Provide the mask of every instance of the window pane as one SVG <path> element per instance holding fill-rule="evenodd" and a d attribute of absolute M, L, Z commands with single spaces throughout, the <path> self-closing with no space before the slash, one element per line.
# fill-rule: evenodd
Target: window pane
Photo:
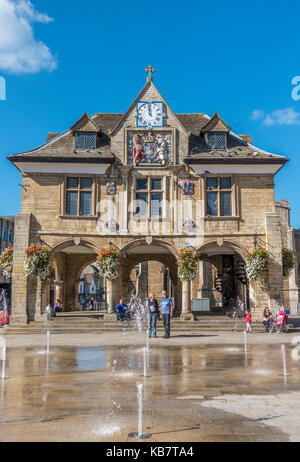
<path fill-rule="evenodd" d="M 221 201 L 220 207 L 221 205 L 221 216 L 230 216 L 231 214 L 231 193 L 229 192 L 221 192 L 220 203 Z"/>
<path fill-rule="evenodd" d="M 142 193 L 138 193 L 137 195 L 136 193 L 136 201 L 135 208 L 136 206 L 135 214 L 133 214 L 137 217 L 146 217 L 147 215 L 147 194 Z"/>
<path fill-rule="evenodd" d="M 78 178 L 68 178 L 67 181 L 67 188 L 69 189 L 78 188 Z"/>
<path fill-rule="evenodd" d="M 90 189 L 92 185 L 92 179 L 90 178 L 82 178 L 81 181 L 81 189 Z"/>
<path fill-rule="evenodd" d="M 95 149 L 96 147 L 96 133 L 91 132 L 87 132 L 86 134 L 85 132 L 86 139 L 85 144 L 85 148 L 88 149 Z"/>
<path fill-rule="evenodd" d="M 210 216 L 217 216 L 218 214 L 218 210 L 217 197 L 218 197 L 216 192 L 212 193 L 207 193 L 207 215 Z"/>
<path fill-rule="evenodd" d="M 84 149 L 85 147 L 85 136 L 84 132 L 76 132 L 75 137 L 76 141 L 75 146 L 77 149 Z"/>
<path fill-rule="evenodd" d="M 136 190 L 147 190 L 148 184 L 148 180 L 146 179 L 137 179 L 136 182 Z"/>
<path fill-rule="evenodd" d="M 162 194 L 151 194 L 151 217 L 161 217 L 162 215 Z"/>
<path fill-rule="evenodd" d="M 223 189 L 231 189 L 231 178 L 220 178 L 220 188 Z"/>
<path fill-rule="evenodd" d="M 226 147 L 226 133 L 222 132 L 209 132 L 211 133 L 207 133 L 207 144 L 209 148 L 214 149 L 225 149 Z"/>
<path fill-rule="evenodd" d="M 67 192 L 66 211 L 67 214 L 70 215 L 77 215 L 77 192 Z"/>
<path fill-rule="evenodd" d="M 162 180 L 160 179 L 152 179 L 151 182 L 151 190 L 161 190 L 162 188 Z"/>
<path fill-rule="evenodd" d="M 207 188 L 208 190 L 212 190 L 217 189 L 217 178 L 207 178 Z"/>
<path fill-rule="evenodd" d="M 80 195 L 80 215 L 91 215 L 91 193 L 89 192 L 81 192 Z"/>

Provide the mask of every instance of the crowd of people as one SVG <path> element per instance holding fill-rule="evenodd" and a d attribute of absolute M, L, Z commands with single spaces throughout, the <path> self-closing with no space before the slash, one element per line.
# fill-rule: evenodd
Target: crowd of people
<path fill-rule="evenodd" d="M 170 338 L 170 326 L 173 315 L 174 308 L 172 300 L 164 289 L 161 299 L 158 301 L 152 292 L 148 298 L 147 305 L 148 336 L 157 337 L 157 321 L 162 319 L 165 333 L 163 338 Z M 263 324 L 267 332 L 287 332 L 288 317 L 290 313 L 288 309 L 281 308 L 274 316 L 270 309 L 266 307 L 263 313 Z M 115 311 L 118 321 L 122 322 L 134 319 L 136 307 L 133 302 L 129 308 L 123 299 L 121 299 L 115 308 Z M 53 308 L 50 304 L 46 308 L 45 313 L 48 320 L 56 316 L 56 313 L 63 311 L 63 304 L 58 298 Z M 93 296 L 88 302 L 84 299 L 78 301 L 86 306 L 89 311 L 95 311 L 97 302 Z M 252 333 L 252 320 L 250 310 L 245 310 L 246 333 Z M 9 312 L 0 311 L 0 328 L 9 323 Z"/>

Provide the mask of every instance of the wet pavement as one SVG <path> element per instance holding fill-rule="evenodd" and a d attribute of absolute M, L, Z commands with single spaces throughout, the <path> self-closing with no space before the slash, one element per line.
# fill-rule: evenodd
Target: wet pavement
<path fill-rule="evenodd" d="M 50 354 L 46 355 L 46 338 L 38 335 L 32 345 L 25 344 L 13 347 L 9 338 L 5 374 L 8 378 L 0 383 L 0 441 L 130 441 L 128 434 L 137 430 L 137 382 L 144 383 L 143 408 L 143 430 L 153 435 L 148 441 L 300 441 L 300 427 L 298 423 L 300 407 L 300 360 L 293 358 L 291 339 L 286 343 L 286 368 L 288 376 L 283 376 L 283 354 L 280 341 L 284 341 L 288 336 L 277 337 L 277 343 L 261 345 L 249 340 L 245 354 L 242 337 L 232 337 L 232 343 L 207 344 L 203 343 L 185 344 L 185 339 L 181 338 L 181 345 L 151 339 L 148 360 L 147 378 L 143 377 L 143 345 L 137 341 L 132 344 L 124 344 L 121 333 L 113 344 L 101 345 L 101 336 L 97 345 L 84 346 L 78 337 L 77 346 L 57 336 L 51 339 Z"/>

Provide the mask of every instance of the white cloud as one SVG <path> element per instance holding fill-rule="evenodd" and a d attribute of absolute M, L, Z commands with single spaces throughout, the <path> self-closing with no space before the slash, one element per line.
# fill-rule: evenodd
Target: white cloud
<path fill-rule="evenodd" d="M 43 23 L 48 23 L 54 20 L 46 14 L 39 13 L 29 0 L 0 0 L 0 70 L 5 72 L 18 74 L 19 73 L 36 73 L 42 70 L 54 70 L 57 66 L 56 60 L 45 43 L 36 39 L 34 35 L 32 24 L 36 22 Z"/>
<path fill-rule="evenodd" d="M 255 120 L 262 120 L 263 125 L 269 126 L 280 125 L 300 125 L 300 112 L 296 112 L 293 108 L 282 108 L 284 109 L 279 109 L 272 112 L 268 114 L 261 110 L 254 110 L 250 116 L 250 119 Z"/>
<path fill-rule="evenodd" d="M 282 109 L 276 110 L 269 115 L 264 119 L 263 123 L 268 126 L 277 125 L 296 125 L 300 124 L 300 113 L 295 111 L 293 108 L 286 108 Z"/>
<path fill-rule="evenodd" d="M 259 120 L 264 117 L 265 113 L 264 111 L 258 109 L 253 111 L 250 117 L 250 119 L 255 120 Z"/>

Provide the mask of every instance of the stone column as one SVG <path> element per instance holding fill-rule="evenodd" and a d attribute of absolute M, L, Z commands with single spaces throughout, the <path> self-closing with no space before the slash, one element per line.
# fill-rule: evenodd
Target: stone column
<path fill-rule="evenodd" d="M 45 305 L 44 307 L 45 297 L 44 295 L 46 283 L 39 278 L 37 279 L 36 292 L 35 315 L 34 318 L 35 322 L 39 322 L 43 321 L 43 317 L 42 313 L 43 313 L 46 307 Z"/>
<path fill-rule="evenodd" d="M 114 280 L 111 280 L 107 279 L 106 281 L 106 285 L 107 305 L 107 312 L 104 316 L 104 319 L 109 320 L 113 319 L 115 321 L 116 317 L 113 310 L 114 310 L 115 306 Z"/>
<path fill-rule="evenodd" d="M 208 298 L 206 297 L 207 293 L 207 271 L 205 271 L 205 263 L 202 259 L 202 261 L 199 261 L 199 266 L 198 271 L 199 277 L 199 281 L 197 293 L 197 297 L 200 298 Z"/>
<path fill-rule="evenodd" d="M 275 213 L 266 213 L 266 247 L 270 255 L 270 262 L 268 270 L 268 279 L 267 290 L 269 298 L 269 306 L 273 311 L 279 309 L 283 303 L 283 286 L 282 263 L 282 243 L 280 221 L 280 216 Z M 263 307 L 259 307 L 262 313 Z"/>
<path fill-rule="evenodd" d="M 192 312 L 191 311 L 191 281 L 187 281 L 183 280 L 182 283 L 182 308 L 181 319 L 184 320 L 194 320 L 194 317 Z"/>
<path fill-rule="evenodd" d="M 291 314 L 297 314 L 297 309 L 299 301 L 299 290 L 298 271 L 297 262 L 294 268 L 290 272 L 288 279 L 288 302 Z M 291 250 L 296 254 L 296 249 L 295 236 L 294 229 L 290 227 L 287 231 L 287 248 Z"/>
<path fill-rule="evenodd" d="M 14 255 L 13 265 L 12 286 L 11 323 L 12 324 L 26 324 L 28 321 L 28 279 L 25 274 L 24 267 L 25 254 L 24 253 L 25 248 L 30 244 L 30 230 L 31 214 L 26 215 L 24 214 L 18 214 L 15 219 Z"/>
<path fill-rule="evenodd" d="M 64 283 L 65 282 L 56 280 L 54 281 L 55 289 L 55 302 L 58 299 L 62 301 L 62 303 L 64 303 L 63 296 L 63 291 Z"/>

